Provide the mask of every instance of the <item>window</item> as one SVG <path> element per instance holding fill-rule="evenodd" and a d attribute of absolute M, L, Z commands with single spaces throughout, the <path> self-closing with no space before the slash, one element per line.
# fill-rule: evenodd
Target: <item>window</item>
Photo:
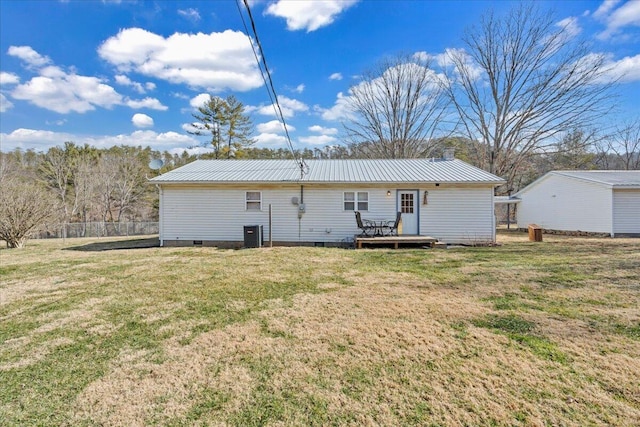
<path fill-rule="evenodd" d="M 401 193 L 401 199 L 400 203 L 401 213 L 406 214 L 413 214 L 414 212 L 414 194 L 412 193 Z"/>
<path fill-rule="evenodd" d="M 261 197 L 261 192 L 257 191 L 246 191 L 246 210 L 260 211 L 262 202 Z"/>
<path fill-rule="evenodd" d="M 368 192 L 344 192 L 344 211 L 354 211 L 356 210 L 361 211 L 368 211 Z"/>

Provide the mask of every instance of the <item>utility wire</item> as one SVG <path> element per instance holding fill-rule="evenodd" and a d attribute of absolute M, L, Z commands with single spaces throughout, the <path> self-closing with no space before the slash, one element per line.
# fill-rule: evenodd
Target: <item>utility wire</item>
<path fill-rule="evenodd" d="M 297 160 L 299 164 L 302 177 L 306 172 L 308 167 L 302 158 L 296 159 L 296 154 L 289 134 L 287 125 L 277 96 L 269 69 L 266 62 L 265 54 L 259 39 L 253 17 L 247 0 L 242 0 L 248 15 L 254 37 L 260 53 L 260 58 L 253 43 L 251 43 L 252 50 L 266 88 L 277 118 L 279 118 L 283 125 L 288 145 L 293 157 Z M 237 0 L 236 3 L 245 31 L 249 36 L 249 31 L 239 4 L 241 0 Z"/>

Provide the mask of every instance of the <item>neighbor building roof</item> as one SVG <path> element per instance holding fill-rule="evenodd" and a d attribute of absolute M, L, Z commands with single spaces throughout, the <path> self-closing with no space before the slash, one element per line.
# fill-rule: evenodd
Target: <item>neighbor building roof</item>
<path fill-rule="evenodd" d="M 623 188 L 630 187 L 640 187 L 640 170 L 626 171 L 628 170 L 593 170 L 589 171 L 556 171 L 550 172 L 554 174 L 582 180 L 594 182 L 614 187 L 619 187 Z"/>
<path fill-rule="evenodd" d="M 498 185 L 504 183 L 503 179 L 459 160 L 421 159 L 409 159 L 353 160 L 305 160 L 305 173 L 301 175 L 301 168 L 295 160 L 199 160 L 154 178 L 149 181 L 156 184 L 169 183 L 239 183 L 252 182 L 269 183 L 280 182 L 303 183 L 444 183 L 477 183 Z"/>
<path fill-rule="evenodd" d="M 559 176 L 571 179 L 594 183 L 616 189 L 640 189 L 640 171 L 614 170 L 592 170 L 588 171 L 553 171 L 549 172 L 517 192 L 511 198 L 518 198 L 522 194 L 526 192 L 551 176 Z"/>

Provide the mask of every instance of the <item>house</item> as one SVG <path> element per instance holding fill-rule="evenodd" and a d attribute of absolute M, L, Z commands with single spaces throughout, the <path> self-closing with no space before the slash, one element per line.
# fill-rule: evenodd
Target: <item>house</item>
<path fill-rule="evenodd" d="M 359 210 L 363 218 L 394 220 L 397 211 L 402 212 L 402 234 L 434 237 L 447 243 L 474 243 L 495 241 L 494 205 L 493 200 L 494 188 L 503 183 L 502 179 L 459 160 L 406 159 L 402 160 L 306 160 L 303 168 L 296 160 L 199 160 L 154 178 L 149 182 L 158 186 L 160 195 L 160 245 L 189 245 L 242 246 L 244 241 L 244 226 L 262 225 L 264 236 L 271 236 L 274 244 L 283 245 L 309 244 L 332 246 L 351 242 L 358 232 L 354 212 Z"/>
<path fill-rule="evenodd" d="M 525 228 L 529 224 L 534 223 L 548 230 L 578 232 L 605 233 L 611 236 L 640 236 L 640 171 L 594 170 L 596 171 L 552 171 L 543 176 L 514 195 L 515 198 L 520 199 L 517 212 L 518 227 Z"/>

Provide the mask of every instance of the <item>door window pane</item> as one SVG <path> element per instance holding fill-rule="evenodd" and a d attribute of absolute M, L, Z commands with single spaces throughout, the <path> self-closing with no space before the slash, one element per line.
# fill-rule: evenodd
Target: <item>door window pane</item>
<path fill-rule="evenodd" d="M 413 214 L 414 212 L 414 194 L 412 193 L 401 193 L 401 206 L 400 206 L 402 214 Z"/>

